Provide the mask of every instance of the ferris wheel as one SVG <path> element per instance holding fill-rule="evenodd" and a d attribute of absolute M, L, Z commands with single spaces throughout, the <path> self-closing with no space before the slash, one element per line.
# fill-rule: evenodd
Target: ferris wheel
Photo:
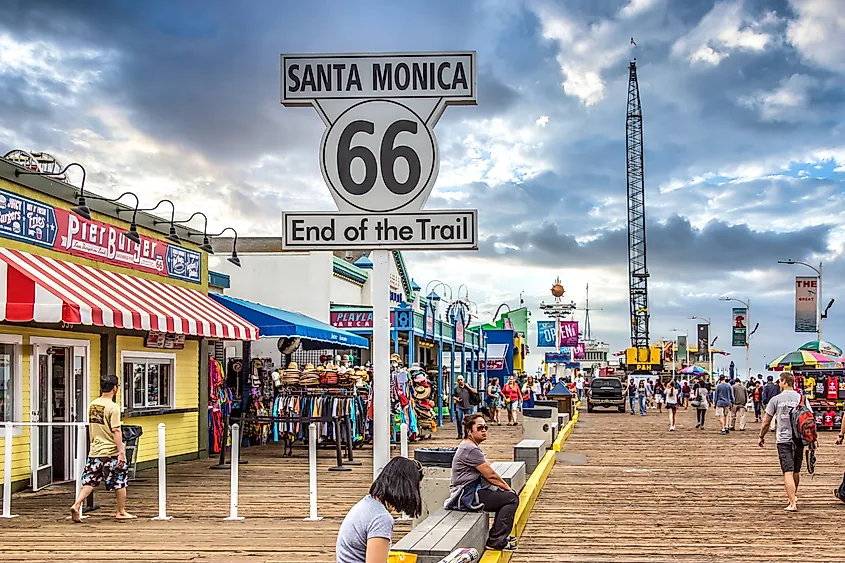
<path fill-rule="evenodd" d="M 30 152 L 19 149 L 15 149 L 3 155 L 5 159 L 21 167 L 31 170 L 38 171 L 55 179 L 67 182 L 67 177 L 66 173 L 62 173 L 63 167 L 59 161 L 49 153 L 43 152 Z"/>

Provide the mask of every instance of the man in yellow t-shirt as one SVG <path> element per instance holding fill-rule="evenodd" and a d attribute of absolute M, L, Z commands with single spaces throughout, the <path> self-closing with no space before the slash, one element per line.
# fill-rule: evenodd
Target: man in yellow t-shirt
<path fill-rule="evenodd" d="M 122 438 L 119 408 L 114 399 L 119 381 L 115 375 L 103 375 L 100 382 L 101 395 L 90 404 L 88 412 L 90 449 L 82 477 L 82 489 L 71 509 L 71 517 L 74 522 L 81 522 L 81 507 L 83 502 L 100 483 L 104 481 L 106 490 L 115 492 L 117 501 L 117 511 L 115 517 L 120 520 L 137 518 L 126 511 L 126 490 L 128 479 L 128 469 L 125 456 L 125 449 Z"/>

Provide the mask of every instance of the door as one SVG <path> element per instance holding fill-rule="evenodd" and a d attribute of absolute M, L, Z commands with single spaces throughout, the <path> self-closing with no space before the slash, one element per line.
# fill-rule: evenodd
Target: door
<path fill-rule="evenodd" d="M 50 347 L 45 345 L 36 345 L 36 368 L 34 384 L 31 388 L 31 422 L 52 422 L 52 362 Z M 52 483 L 52 428 L 48 426 L 36 426 L 31 430 L 33 463 L 32 464 L 32 490 L 38 490 Z"/>
<path fill-rule="evenodd" d="M 73 360 L 71 378 L 71 389 L 73 399 L 71 405 L 70 422 L 87 422 L 87 417 L 88 390 L 87 379 L 87 368 L 86 364 L 87 356 L 87 348 L 76 346 L 73 349 Z M 76 480 L 76 464 L 72 461 L 77 459 L 77 442 L 76 437 L 81 427 L 71 427 L 72 432 L 67 432 L 71 438 L 70 450 L 72 451 L 71 461 L 72 469 L 69 473 Z M 87 451 L 82 453 L 87 456 Z"/>

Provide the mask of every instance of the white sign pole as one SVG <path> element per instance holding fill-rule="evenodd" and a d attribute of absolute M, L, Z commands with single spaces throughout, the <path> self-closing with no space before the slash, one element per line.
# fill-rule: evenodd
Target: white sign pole
<path fill-rule="evenodd" d="M 240 427 L 239 423 L 231 426 L 231 440 L 232 444 L 230 458 L 231 456 L 230 465 L 231 470 L 230 479 L 230 515 L 223 520 L 230 521 L 241 521 L 245 518 L 238 516 L 239 476 L 238 472 L 239 468 L 239 451 L 241 438 Z"/>
<path fill-rule="evenodd" d="M 323 518 L 318 516 L 317 491 L 317 429 L 316 424 L 313 422 L 309 424 L 309 516 L 303 520 L 308 521 L 319 521 Z"/>
<path fill-rule="evenodd" d="M 17 516 L 11 514 L 11 493 L 12 471 L 12 460 L 13 450 L 12 446 L 13 438 L 13 426 L 11 422 L 7 421 L 4 428 L 4 474 L 3 501 L 2 518 L 10 519 Z"/>
<path fill-rule="evenodd" d="M 153 520 L 162 521 L 167 521 L 172 519 L 166 512 L 166 429 L 164 423 L 159 423 L 158 429 L 158 516 L 151 519 Z"/>
<path fill-rule="evenodd" d="M 390 312 L 389 288 L 390 278 L 390 262 L 391 252 L 386 250 L 373 250 L 371 259 L 373 263 L 373 344 L 372 355 L 374 363 L 374 375 L 373 392 L 374 396 L 373 445 L 373 478 L 375 479 L 390 459 L 390 328 L 389 320 Z"/>

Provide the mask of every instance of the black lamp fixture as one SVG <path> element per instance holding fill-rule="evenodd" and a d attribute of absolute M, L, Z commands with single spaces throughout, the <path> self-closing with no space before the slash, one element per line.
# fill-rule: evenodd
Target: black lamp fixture
<path fill-rule="evenodd" d="M 227 227 L 218 233 L 209 235 L 204 234 L 204 245 L 207 244 L 208 238 L 209 236 L 214 237 L 220 236 L 227 231 L 232 231 L 234 234 L 234 238 L 232 252 L 231 256 L 226 260 L 229 262 L 238 267 L 241 267 L 241 263 L 239 258 L 237 254 L 237 249 L 238 233 L 233 227 Z M 194 235 L 192 233 L 188 233 L 189 237 Z M 209 247 L 211 246 L 209 243 Z"/>
<path fill-rule="evenodd" d="M 17 168 L 14 171 L 16 178 L 25 175 L 35 175 L 49 177 L 61 176 L 65 174 L 69 168 L 75 166 L 79 167 L 82 172 L 82 179 L 77 196 L 77 205 L 70 209 L 72 212 L 89 220 L 91 219 L 90 210 L 87 206 L 84 194 L 84 186 L 86 178 L 86 172 L 84 168 L 80 163 L 73 162 L 65 166 L 59 173 L 49 173 L 38 170 L 24 170 Z"/>
<path fill-rule="evenodd" d="M 135 198 L 135 204 L 129 230 L 122 232 L 125 237 L 136 243 L 140 243 L 140 236 L 137 230 L 136 218 L 139 206 L 139 199 L 137 195 L 132 192 L 127 191 L 115 198 L 108 198 L 97 196 L 93 196 L 89 195 L 87 198 L 112 203 L 116 203 L 125 196 L 129 195 Z M 70 210 L 76 214 L 90 221 L 90 211 L 85 204 L 85 199 L 80 192 L 77 196 L 79 202 L 78 206 Z"/>
<path fill-rule="evenodd" d="M 171 225 L 189 223 L 195 217 L 199 215 L 204 218 L 203 241 L 200 249 L 210 254 L 214 254 L 207 231 L 208 217 L 202 212 L 194 212 L 188 219 L 180 221 L 170 221 Z M 168 221 L 154 221 L 153 224 L 160 224 Z M 188 237 L 192 236 L 192 233 L 188 232 Z"/>
<path fill-rule="evenodd" d="M 177 235 L 174 224 L 175 209 L 175 205 L 171 200 L 163 199 L 158 202 L 153 208 L 138 209 L 137 211 L 152 211 L 158 208 L 163 203 L 169 203 L 172 209 L 171 216 L 169 223 L 170 223 L 169 233 L 165 238 L 176 244 L 181 244 L 181 238 Z M 117 209 L 118 216 L 123 211 L 128 211 L 125 209 Z M 167 221 L 152 221 L 156 224 L 163 223 Z"/>

